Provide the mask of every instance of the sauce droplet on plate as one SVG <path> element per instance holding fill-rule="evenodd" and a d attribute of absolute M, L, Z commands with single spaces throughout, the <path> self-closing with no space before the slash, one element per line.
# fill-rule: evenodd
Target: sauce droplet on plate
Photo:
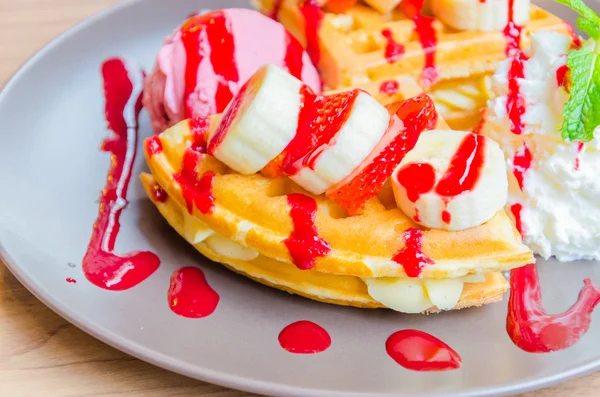
<path fill-rule="evenodd" d="M 328 349 L 331 344 L 331 337 L 325 329 L 316 323 L 307 320 L 303 320 L 291 324 L 285 327 L 280 333 L 278 337 L 279 342 L 282 348 L 289 352 L 299 354 L 313 354 L 322 352 Z"/>
<path fill-rule="evenodd" d="M 209 316 L 214 312 L 218 305 L 220 298 L 218 294 L 208 283 L 202 270 L 196 267 L 184 267 L 175 271 L 172 275 L 170 281 L 170 286 L 168 292 L 168 301 L 170 309 L 176 314 L 188 318 L 203 318 Z"/>
<path fill-rule="evenodd" d="M 386 351 L 391 358 L 404 368 L 415 371 L 441 371 L 457 369 L 461 366 L 461 358 L 458 353 L 445 343 L 437 338 L 424 332 L 416 330 L 401 330 L 391 335 L 386 342 Z"/>
<path fill-rule="evenodd" d="M 137 151 L 138 133 L 138 117 L 141 110 L 141 101 L 143 88 L 144 72 L 130 61 L 114 58 L 103 62 L 102 69 L 106 102 L 105 112 L 108 125 L 114 136 L 105 139 L 101 149 L 111 153 L 111 163 L 105 187 L 100 198 L 100 207 L 87 250 L 82 263 L 82 268 L 87 279 L 95 285 L 108 290 L 126 290 L 142 282 L 157 270 L 161 261 L 153 252 L 141 251 L 120 255 L 114 253 L 115 242 L 120 229 L 120 216 L 127 204 L 127 192 Z"/>

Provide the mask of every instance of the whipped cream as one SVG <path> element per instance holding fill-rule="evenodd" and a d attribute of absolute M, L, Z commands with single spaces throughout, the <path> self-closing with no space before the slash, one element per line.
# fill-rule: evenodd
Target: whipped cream
<path fill-rule="evenodd" d="M 563 141 L 560 130 L 563 121 L 562 110 L 569 96 L 560 83 L 561 70 L 565 68 L 566 56 L 571 44 L 569 38 L 559 33 L 546 32 L 533 35 L 528 60 L 524 61 L 524 79 L 518 79 L 520 94 L 525 101 L 525 112 L 522 116 L 523 133 L 519 135 L 511 134 L 511 127 L 506 105 L 509 94 L 508 83 L 508 74 L 512 59 L 502 61 L 491 81 L 492 98 L 488 103 L 482 133 L 499 142 L 505 154 L 509 173 L 509 195 L 507 210 L 513 217 L 524 238 L 524 242 L 536 253 L 545 258 L 553 256 L 562 261 L 570 261 L 580 259 L 600 259 L 600 179 L 597 174 L 600 164 L 600 139 L 596 138 L 585 144 Z"/>

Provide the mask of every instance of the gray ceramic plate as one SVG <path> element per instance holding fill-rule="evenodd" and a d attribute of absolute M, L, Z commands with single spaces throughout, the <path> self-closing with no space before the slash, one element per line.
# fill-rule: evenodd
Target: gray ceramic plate
<path fill-rule="evenodd" d="M 135 288 L 120 293 L 99 289 L 86 280 L 80 266 L 97 212 L 96 199 L 103 188 L 109 157 L 97 148 L 106 135 L 99 65 L 108 56 L 121 55 L 135 57 L 149 70 L 162 39 L 192 11 L 200 8 L 247 6 L 247 1 L 150 0 L 129 2 L 93 18 L 66 33 L 37 54 L 17 73 L 0 95 L 0 181 L 0 254 L 12 271 L 39 299 L 76 325 L 100 339 L 139 358 L 180 373 L 206 381 L 268 395 L 309 396 L 386 396 L 425 395 L 464 396 L 508 394 L 545 386 L 600 368 L 600 313 L 595 313 L 590 331 L 578 344 L 567 350 L 549 354 L 527 354 L 513 345 L 505 331 L 506 301 L 483 308 L 426 317 L 401 315 L 390 311 L 352 309 L 316 303 L 253 283 L 205 260 L 172 232 L 144 195 L 140 183 L 134 178 L 129 190 L 130 205 L 124 212 L 116 252 L 125 252 L 134 249 L 149 249 L 159 254 L 163 264 L 151 277 Z M 403 328 L 416 328 L 439 336 L 461 354 L 464 363 L 459 371 L 420 373 L 404 370 L 385 354 L 385 339 L 392 333 Z M 166 298 L 170 274 L 182 265 L 200 265 L 222 299 L 215 313 L 206 319 L 190 320 L 171 313 Z M 600 283 L 600 266 L 595 263 L 562 264 L 551 262 L 540 264 L 544 303 L 550 313 L 565 310 L 575 299 L 585 276 Z M 303 319 L 313 320 L 328 329 L 333 341 L 330 349 L 317 355 L 293 355 L 280 348 L 276 336 L 286 324 Z M 141 136 L 151 134 L 146 115 L 142 117 Z M 542 4 L 562 15 L 566 10 L 555 4 Z M 145 168 L 140 154 L 134 173 Z M 66 277 L 78 280 L 76 284 L 67 284 Z"/>

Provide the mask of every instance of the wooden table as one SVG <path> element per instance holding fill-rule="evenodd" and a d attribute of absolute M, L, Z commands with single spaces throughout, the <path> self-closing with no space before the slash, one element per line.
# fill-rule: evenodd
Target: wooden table
<path fill-rule="evenodd" d="M 0 262 L 0 396 L 12 397 L 25 396 L 106 396 L 118 394 L 122 396 L 176 396 L 237 397 L 254 395 L 207 384 L 168 372 L 133 358 L 102 343 L 81 331 L 48 309 L 27 291 Z M 25 60 L 53 37 L 90 15 L 117 2 L 117 0 L 0 0 L 0 88 Z M 579 397 L 597 395 L 596 391 L 600 388 L 600 373 L 556 387 L 520 397 L 544 397 L 562 396 Z"/>

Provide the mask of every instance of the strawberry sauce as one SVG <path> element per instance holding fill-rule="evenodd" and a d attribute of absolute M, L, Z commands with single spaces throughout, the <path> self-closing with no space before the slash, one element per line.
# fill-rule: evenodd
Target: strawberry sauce
<path fill-rule="evenodd" d="M 235 46 L 231 27 L 231 23 L 223 12 L 218 11 L 192 18 L 182 26 L 181 31 L 187 59 L 185 76 L 186 80 L 184 97 L 186 119 L 194 115 L 190 97 L 195 96 L 203 100 L 208 100 L 211 108 L 211 113 L 218 113 L 223 111 L 232 98 L 239 83 L 239 77 L 235 55 Z M 206 92 L 202 92 L 203 87 L 198 87 L 197 77 L 198 71 L 206 61 L 210 63 L 218 85 L 214 96 Z"/>
<path fill-rule="evenodd" d="M 199 179 L 197 169 L 204 155 L 189 148 L 184 152 L 182 168 L 179 174 L 174 175 L 174 179 L 179 183 L 189 213 L 192 214 L 194 206 L 198 208 L 203 214 L 210 214 L 214 209 L 214 197 L 212 193 L 212 184 L 215 174 L 211 171 L 206 171 Z"/>
<path fill-rule="evenodd" d="M 396 95 L 398 92 L 400 87 L 398 82 L 394 80 L 388 80 L 390 81 L 385 81 L 380 85 L 379 90 L 380 93 L 383 94 L 390 96 Z"/>
<path fill-rule="evenodd" d="M 71 278 L 67 278 L 65 279 L 67 283 L 71 284 L 75 284 L 78 282 L 75 279 Z"/>
<path fill-rule="evenodd" d="M 428 265 L 434 264 L 434 261 L 424 254 L 422 250 L 422 246 L 424 237 L 422 231 L 414 228 L 408 228 L 403 234 L 403 238 L 405 245 L 405 247 L 399 250 L 394 256 L 392 260 L 402 266 L 409 277 L 418 277 L 421 273 L 423 268 Z"/>
<path fill-rule="evenodd" d="M 317 202 L 312 198 L 302 194 L 292 194 L 287 196 L 287 200 L 290 207 L 290 214 L 293 224 L 293 230 L 289 237 L 284 242 L 288 249 L 294 263 L 299 269 L 306 270 L 314 267 L 315 260 L 328 254 L 332 247 L 325 241 L 318 237 L 315 221 L 317 208 Z"/>
<path fill-rule="evenodd" d="M 506 109 L 510 122 L 510 129 L 512 133 L 519 135 L 523 133 L 524 126 L 522 118 L 526 110 L 526 104 L 525 99 L 520 91 L 520 80 L 525 78 L 524 71 L 524 66 L 527 59 L 524 53 L 519 51 L 512 59 L 508 73 L 508 91 L 506 105 Z"/>
<path fill-rule="evenodd" d="M 403 56 L 405 49 L 403 45 L 395 41 L 393 36 L 393 32 L 389 29 L 385 29 L 380 33 L 386 38 L 387 42 L 385 50 L 385 58 L 387 62 L 391 64 L 395 62 Z"/>
<path fill-rule="evenodd" d="M 435 62 L 435 56 L 437 48 L 437 39 L 436 32 L 433 26 L 435 19 L 432 17 L 422 16 L 421 11 L 424 4 L 424 0 L 404 0 L 401 5 L 403 12 L 406 16 L 414 21 L 415 25 L 415 30 L 424 52 L 425 60 L 421 81 L 422 85 L 429 87 L 435 83 L 438 79 L 439 75 Z"/>
<path fill-rule="evenodd" d="M 389 337 L 386 342 L 386 351 L 391 358 L 404 368 L 415 371 L 444 371 L 460 368 L 462 361 L 458 353 L 448 345 L 437 338 L 431 335 L 421 331 L 408 329 L 396 332 Z"/>
<path fill-rule="evenodd" d="M 111 153 L 111 162 L 105 187 L 100 198 L 100 208 L 82 264 L 83 271 L 87 279 L 95 285 L 108 290 L 126 290 L 142 282 L 157 270 L 161 261 L 154 253 L 147 251 L 138 251 L 119 256 L 113 252 L 116 239 L 120 229 L 120 215 L 127 205 L 127 192 L 137 151 L 138 133 L 138 117 L 141 110 L 141 101 L 143 88 L 144 72 L 129 61 L 113 57 L 102 64 L 102 74 L 104 81 L 104 91 L 106 100 L 105 113 L 109 129 L 114 133 L 103 141 L 102 150 Z"/>
<path fill-rule="evenodd" d="M 427 163 L 409 163 L 402 167 L 397 173 L 396 178 L 399 184 L 405 188 L 408 199 L 414 203 L 419 200 L 420 196 L 433 190 L 436 180 L 435 170 L 431 164 Z"/>
<path fill-rule="evenodd" d="M 321 57 L 319 33 L 322 22 L 324 17 L 324 13 L 317 1 L 318 0 L 305 0 L 299 5 L 299 9 L 304 19 L 305 25 L 305 33 L 307 45 L 307 51 L 310 56 L 312 62 L 317 68 L 319 64 Z"/>
<path fill-rule="evenodd" d="M 203 318 L 209 316 L 214 312 L 218 305 L 220 298 L 218 294 L 208 283 L 202 270 L 196 267 L 186 267 L 176 270 L 172 275 L 170 281 L 170 286 L 168 292 L 168 303 L 170 308 L 174 313 L 187 318 Z"/>
<path fill-rule="evenodd" d="M 485 137 L 475 134 L 469 134 L 463 140 L 453 157 L 448 168 L 443 176 L 439 181 L 435 189 L 438 194 L 445 197 L 455 197 L 474 188 L 479 179 L 485 158 Z"/>
<path fill-rule="evenodd" d="M 580 157 L 585 148 L 585 144 L 582 142 L 578 142 L 577 148 L 577 152 L 575 160 L 575 168 L 574 166 L 575 171 L 579 171 L 580 169 L 581 161 Z"/>
<path fill-rule="evenodd" d="M 152 198 L 154 202 L 160 203 L 164 203 L 166 202 L 168 198 L 168 194 L 166 192 L 162 187 L 155 183 L 152 187 Z"/>
<path fill-rule="evenodd" d="M 146 139 L 145 143 L 146 145 L 146 150 L 150 157 L 151 156 L 161 154 L 163 149 L 161 140 L 160 140 L 159 136 L 153 136 L 151 137 Z"/>
<path fill-rule="evenodd" d="M 516 179 L 521 190 L 523 190 L 524 184 L 524 177 L 526 173 L 531 167 L 532 161 L 533 159 L 532 154 L 527 145 L 524 142 L 523 145 L 515 154 L 512 161 L 513 167 L 512 172 Z"/>
<path fill-rule="evenodd" d="M 281 9 L 283 2 L 283 0 L 275 0 L 273 7 L 271 11 L 268 15 L 270 18 L 276 21 L 278 20 L 279 13 Z"/>
<path fill-rule="evenodd" d="M 524 267 L 511 270 L 510 284 L 511 284 L 506 325 L 507 332 L 515 345 L 525 351 L 533 353 L 550 352 L 565 349 L 578 342 L 589 329 L 591 321 L 591 314 L 600 301 L 600 290 L 588 279 L 584 280 L 584 285 L 579 294 L 577 301 L 564 313 L 553 315 L 548 315 L 542 306 L 542 299 L 538 275 L 535 264 L 531 264 Z"/>
<path fill-rule="evenodd" d="M 582 42 L 581 39 L 576 33 L 573 27 L 569 22 L 563 21 L 571 37 L 572 43 L 572 45 L 574 49 L 578 49 L 582 46 Z"/>
<path fill-rule="evenodd" d="M 331 337 L 325 329 L 317 324 L 307 320 L 303 320 L 291 324 L 285 327 L 280 333 L 278 337 L 278 341 L 282 348 L 289 352 L 299 354 L 313 354 L 322 352 L 328 349 L 331 344 Z"/>
<path fill-rule="evenodd" d="M 524 236 L 524 230 L 525 232 L 522 222 L 522 212 L 523 208 L 522 204 L 518 203 L 517 203 L 510 205 L 510 210 L 515 220 L 515 226 L 518 231 L 521 235 L 522 236 Z"/>
<path fill-rule="evenodd" d="M 191 147 L 192 150 L 201 153 L 206 153 L 207 149 L 206 135 L 210 127 L 210 118 L 204 117 L 196 117 L 189 119 L 189 126 L 192 133 L 193 139 Z"/>

